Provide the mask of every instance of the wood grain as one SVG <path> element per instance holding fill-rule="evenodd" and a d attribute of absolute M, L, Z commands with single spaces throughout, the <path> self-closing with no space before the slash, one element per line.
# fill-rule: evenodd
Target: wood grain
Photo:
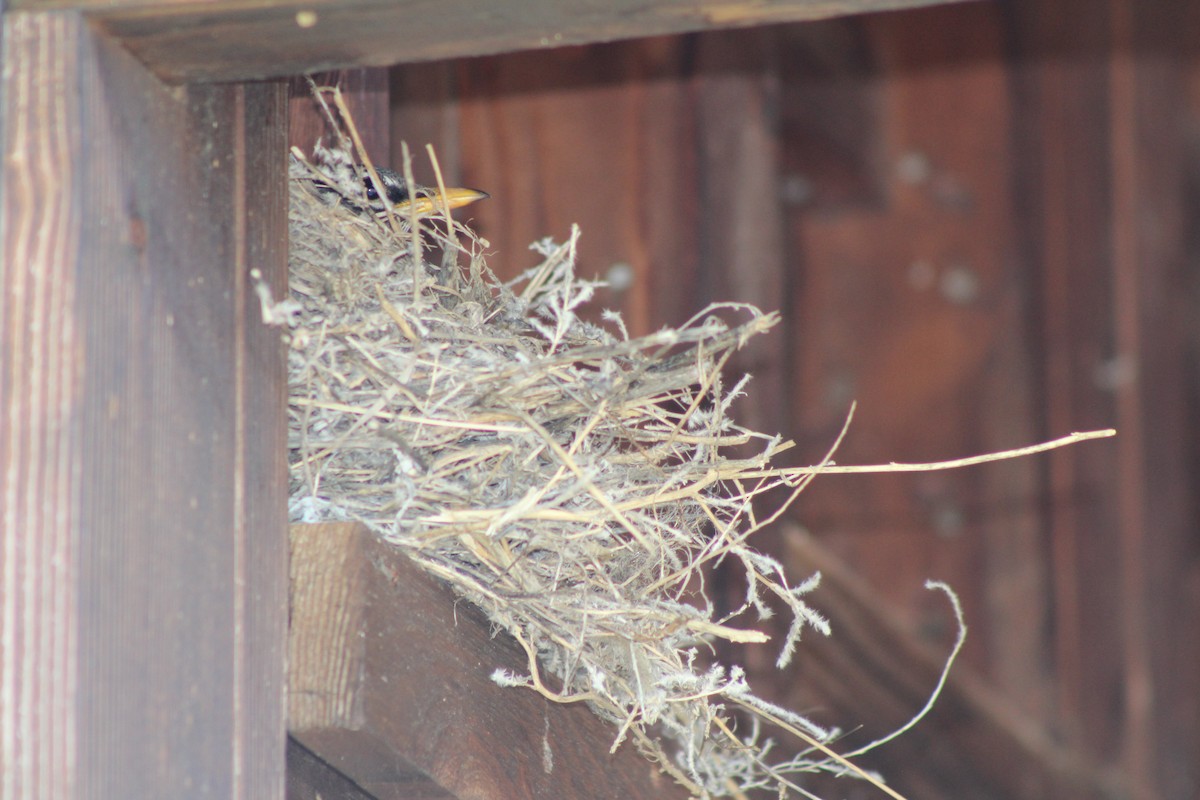
<path fill-rule="evenodd" d="M 1044 381 L 1051 424 L 1107 419 L 1121 432 L 1113 448 L 1090 454 L 1068 451 L 1054 455 L 1049 476 L 1056 495 L 1084 486 L 1100 487 L 1084 503 L 1053 508 L 1056 658 L 1066 679 L 1060 702 L 1069 731 L 1092 753 L 1123 765 L 1134 798 L 1193 796 L 1200 784 L 1196 657 L 1200 652 L 1200 557 L 1196 546 L 1195 461 L 1195 383 L 1188 380 L 1195 362 L 1194 309 L 1183 269 L 1195 196 L 1181 177 L 1195 171 L 1194 145 L 1188 145 L 1200 109 L 1187 103 L 1183 82 L 1186 64 L 1196 64 L 1196 47 L 1184 31 L 1194 30 L 1196 17 L 1188 4 L 1120 1 L 1081 23 L 1082 3 L 1017 3 L 1024 20 L 1017 43 L 1025 68 L 1022 82 L 1029 161 L 1020 166 L 1037 214 L 1029 235 L 1044 297 Z"/>
<path fill-rule="evenodd" d="M 247 80 L 322 70 L 461 57 L 724 27 L 741 27 L 927 5 L 938 0 L 715 0 L 698 3 L 691 0 L 614 0 L 600 4 L 586 0 L 529 0 L 519 3 L 482 3 L 477 0 L 411 0 L 403 3 L 333 0 L 310 2 L 259 0 L 252 2 L 177 0 L 15 0 L 13 9 L 74 9 L 84 11 L 115 36 L 158 75 L 169 81 Z"/>
<path fill-rule="evenodd" d="M 0 442 L 0 540 L 3 544 L 3 667 L 0 671 L 6 701 L 0 708 L 0 727 L 5 733 L 0 754 L 0 794 L 7 798 L 66 797 L 76 780 L 73 695 L 69 680 L 79 671 L 77 607 L 79 600 L 77 468 L 79 421 L 74 399 L 83 378 L 81 365 L 73 356 L 83 343 L 74 312 L 77 292 L 73 259 L 78 256 L 80 211 L 69 195 L 55 192 L 54 187 L 69 184 L 71 170 L 78 167 L 79 131 L 72 130 L 73 110 L 55 101 L 74 88 L 70 78 L 78 69 L 79 19 L 14 14 L 4 17 L 0 54 L 8 65 L 26 64 L 24 71 L 5 69 L 0 99 L 4 101 L 0 204 L 0 406 L 4 412 Z M 28 65 L 57 50 L 45 74 L 35 81 Z M 12 159 L 10 150 L 27 136 L 34 146 Z M 44 129 L 23 127 L 42 113 Z"/>
<path fill-rule="evenodd" d="M 479 611 L 413 566 L 400 552 L 357 524 L 325 524 L 292 527 L 292 613 L 290 647 L 289 731 L 298 742 L 380 800 L 449 794 L 462 800 L 500 800 L 510 798 L 682 798 L 686 795 L 626 744 L 612 757 L 608 752 L 615 732 L 581 705 L 555 706 L 532 691 L 498 687 L 489 677 L 495 669 L 526 670 L 525 654 L 511 638 L 495 632 Z"/>
<path fill-rule="evenodd" d="M 268 797 L 282 794 L 286 560 L 283 354 L 278 331 L 263 329 L 247 272 L 256 266 L 279 294 L 285 281 L 284 116 L 281 86 L 169 89 L 78 14 L 13 12 L 4 15 L 3 162 L 0 304 L 0 498 L 3 551 L 3 786 L 4 798 L 168 797 L 186 788 L 196 797 Z"/>

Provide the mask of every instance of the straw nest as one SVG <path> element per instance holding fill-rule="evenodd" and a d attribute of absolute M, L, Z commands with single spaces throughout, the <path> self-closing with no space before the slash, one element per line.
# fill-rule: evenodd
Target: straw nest
<path fill-rule="evenodd" d="M 747 538 L 766 524 L 751 505 L 757 495 L 784 485 L 793 499 L 804 479 L 768 468 L 785 442 L 738 426 L 728 413 L 745 380 L 726 386 L 721 370 L 732 353 L 778 320 L 746 305 L 711 306 L 682 327 L 631 339 L 614 315 L 601 328 L 577 316 L 597 286 L 572 273 L 577 241 L 536 243 L 543 262 L 512 283 L 500 284 L 484 265 L 485 241 L 439 212 L 419 220 L 400 213 L 364 213 L 362 171 L 344 151 L 322 151 L 312 164 L 293 155 L 291 166 L 291 300 L 279 306 L 291 318 L 290 390 L 291 520 L 359 519 L 481 608 L 523 646 L 529 657 L 527 674 L 494 674 L 501 684 L 530 687 L 558 701 L 583 701 L 615 726 L 614 748 L 628 738 L 697 796 L 739 795 L 754 786 L 803 793 L 798 773 L 847 770 L 818 744 L 834 734 L 751 695 L 741 669 L 712 664 L 712 640 L 766 641 L 739 620 L 767 614 L 772 595 L 794 615 L 778 661 L 785 665 L 804 626 L 825 631 L 825 622 L 802 600 L 817 579 L 790 584 L 776 561 L 752 549 Z M 725 559 L 740 561 L 746 577 L 745 605 L 734 614 L 719 619 L 704 592 L 705 569 Z M 778 762 L 757 727 L 759 719 L 781 725 L 809 741 L 801 755 Z M 732 448 L 758 455 L 735 459 Z"/>

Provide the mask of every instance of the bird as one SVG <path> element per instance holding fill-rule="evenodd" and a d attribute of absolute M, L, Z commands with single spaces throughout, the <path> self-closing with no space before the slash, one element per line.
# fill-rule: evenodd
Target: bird
<path fill-rule="evenodd" d="M 446 207 L 452 210 L 491 196 L 486 192 L 470 188 L 447 188 L 443 194 L 436 188 L 417 185 L 411 190 L 405 178 L 396 171 L 385 167 L 376 167 L 375 171 L 383 188 L 384 193 L 394 212 L 407 213 L 412 210 L 419 215 L 428 214 Z M 369 174 L 364 179 L 365 197 L 374 212 L 383 212 L 385 205 Z"/>

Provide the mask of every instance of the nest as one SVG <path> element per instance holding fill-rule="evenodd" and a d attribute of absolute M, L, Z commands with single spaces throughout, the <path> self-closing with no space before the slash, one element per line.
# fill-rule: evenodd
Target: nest
<path fill-rule="evenodd" d="M 578 230 L 562 244 L 546 240 L 533 246 L 544 260 L 513 283 L 500 283 L 485 265 L 486 242 L 442 212 L 423 217 L 364 208 L 362 169 L 342 150 L 330 150 L 310 163 L 294 155 L 290 167 L 291 296 L 290 403 L 291 520 L 360 520 L 481 609 L 528 653 L 528 673 L 492 675 L 499 684 L 530 687 L 557 701 L 583 701 L 614 726 L 614 748 L 627 738 L 697 796 L 738 796 L 755 786 L 810 796 L 798 783 L 803 772 L 850 770 L 823 745 L 835 734 L 754 697 L 740 668 L 712 664 L 712 641 L 759 642 L 767 637 L 739 622 L 745 614 L 767 616 L 771 597 L 794 617 L 780 649 L 779 665 L 786 664 L 804 627 L 826 631 L 825 622 L 803 601 L 817 577 L 792 585 L 778 562 L 751 548 L 747 538 L 773 520 L 755 516 L 754 498 L 783 486 L 793 500 L 807 478 L 769 468 L 785 442 L 738 426 L 728 414 L 746 379 L 727 386 L 721 371 L 734 351 L 779 321 L 747 305 L 711 306 L 682 327 L 631 339 L 613 314 L 597 326 L 578 316 L 598 285 L 573 275 Z M 706 569 L 728 558 L 740 562 L 746 577 L 745 603 L 734 614 L 718 618 L 703 588 Z M 800 756 L 775 761 L 757 721 L 782 725 L 808 742 Z"/>

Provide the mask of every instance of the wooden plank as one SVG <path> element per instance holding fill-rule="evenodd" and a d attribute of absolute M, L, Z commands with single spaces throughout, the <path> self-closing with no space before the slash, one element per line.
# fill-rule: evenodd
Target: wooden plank
<path fill-rule="evenodd" d="M 495 669 L 527 670 L 524 652 L 507 635 L 494 633 L 481 612 L 420 571 L 396 549 L 357 524 L 328 524 L 292 527 L 289 729 L 297 741 L 379 800 L 452 795 L 463 800 L 511 800 L 515 798 L 682 798 L 686 795 L 626 744 L 614 756 L 607 753 L 616 732 L 581 705 L 556 706 L 532 691 L 498 687 L 489 677 Z"/>
<path fill-rule="evenodd" d="M 1122 666 L 1125 674 L 1123 756 L 1138 799 L 1194 795 L 1200 792 L 1200 728 L 1195 721 L 1200 717 L 1200 671 L 1187 655 L 1196 653 L 1200 642 L 1200 596 L 1195 590 L 1200 561 L 1196 545 L 1195 456 L 1193 445 L 1197 431 L 1193 394 L 1195 306 L 1178 298 L 1187 290 L 1185 247 L 1196 221 L 1183 176 L 1196 167 L 1189 150 L 1195 120 L 1180 112 L 1185 106 L 1183 71 L 1196 53 L 1192 16 L 1185 5 L 1166 0 L 1122 1 L 1113 4 L 1113 62 L 1111 68 L 1112 249 L 1115 297 L 1114 328 L 1117 357 L 1131 360 L 1135 378 L 1114 385 L 1121 437 L 1118 441 L 1117 508 L 1120 524 Z"/>
<path fill-rule="evenodd" d="M 87 12 L 160 76 L 169 81 L 245 80 L 356 66 L 378 66 L 404 62 L 443 59 L 726 27 L 749 26 L 920 6 L 947 0 L 712 0 L 698 3 L 693 0 L 614 0 L 602 4 L 587 0 L 529 0 L 504 4 L 467 0 L 412 0 L 403 3 L 374 0 L 259 0 L 236 2 L 232 0 L 16 0 L 10 6 L 19 9 L 77 9 Z"/>
<path fill-rule="evenodd" d="M 697 38 L 695 67 L 696 129 L 701 132 L 697 156 L 698 181 L 697 286 L 692 309 L 720 302 L 745 302 L 769 312 L 781 311 L 785 305 L 787 277 L 783 206 L 780 200 L 780 174 L 781 133 L 777 119 L 781 89 L 777 76 L 780 38 L 776 29 L 759 29 Z M 785 395 L 786 369 L 780 357 L 780 340 L 775 336 L 758 337 L 739 350 L 730 365 L 730 375 L 750 374 L 755 377 L 746 396 L 738 399 L 734 412 L 739 423 L 770 435 L 787 429 L 788 408 L 778 399 Z M 675 276 L 659 275 L 660 292 L 669 293 Z"/>
<path fill-rule="evenodd" d="M 879 79 L 873 38 L 861 16 L 777 27 L 778 80 L 780 84 L 779 127 L 785 146 L 780 148 L 782 203 L 792 211 L 806 210 L 817 213 L 841 213 L 855 207 L 866 209 L 882 204 L 887 183 L 879 164 L 880 120 L 885 110 L 879 99 L 885 84 Z M 903 19 L 905 14 L 888 18 Z"/>
<path fill-rule="evenodd" d="M 283 83 L 263 82 L 234 87 L 232 99 L 235 150 L 233 154 L 234 273 L 224 275 L 235 298 L 235 329 L 243 343 L 236 345 L 236 432 L 234 529 L 235 575 L 234 635 L 244 654 L 235 663 L 235 725 L 243 740 L 235 745 L 234 766 L 244 777 L 244 798 L 279 798 L 282 794 L 281 735 L 286 723 L 286 671 L 287 579 L 286 497 L 288 472 L 286 407 L 288 390 L 286 360 L 279 329 L 262 325 L 261 306 L 244 280 L 250 269 L 258 269 L 276 297 L 287 296 L 287 193 L 286 182 L 287 92 Z M 198 102 L 203 100 L 207 90 L 194 87 Z M 221 264 L 210 264 L 209 269 L 220 271 Z"/>
<path fill-rule="evenodd" d="M 1055 623 L 1063 681 L 1062 708 L 1069 729 L 1095 756 L 1121 765 L 1134 798 L 1194 796 L 1200 788 L 1196 653 L 1200 652 L 1200 598 L 1196 591 L 1195 461 L 1186 443 L 1195 439 L 1193 310 L 1182 300 L 1193 286 L 1185 275 L 1188 193 L 1183 177 L 1193 168 L 1183 75 L 1196 53 L 1185 32 L 1195 29 L 1195 13 L 1187 3 L 1121 1 L 1081 24 L 1081 15 L 1092 13 L 1085 2 L 1020 3 L 1017 44 L 1028 65 L 1022 84 L 1030 159 L 1020 162 L 1037 218 L 1031 239 L 1043 280 L 1047 391 L 1051 421 L 1108 419 L 1121 432 L 1113 448 L 1098 452 L 1063 451 L 1053 457 L 1051 477 L 1056 494 L 1071 486 L 1088 500 L 1053 516 L 1058 605 Z"/>
<path fill-rule="evenodd" d="M 786 340 L 791 343 L 791 428 L 803 463 L 819 461 L 844 424 L 851 400 L 858 402 L 854 421 L 835 459 L 843 464 L 930 461 L 1015 446 L 1039 437 L 1026 326 L 1024 282 L 1012 245 L 1016 227 L 1010 204 L 1010 120 L 1001 7 L 976 3 L 866 19 L 840 37 L 843 54 L 792 55 L 784 85 L 809 84 L 808 95 L 823 92 L 822 103 L 870 125 L 846 144 L 852 163 L 794 177 L 812 184 L 793 206 L 788 244 L 796 264 Z M 947 646 L 950 635 L 941 605 L 921 586 L 934 575 L 959 588 L 974 627 L 964 660 L 1013 692 L 1028 712 L 1042 715 L 1049 687 L 1040 610 L 1047 584 L 1042 527 L 1030 508 L 1036 501 L 1041 464 L 1029 460 L 968 471 L 819 479 L 804 492 L 796 514 L 862 575 L 912 628 Z M 833 135 L 799 119 L 804 109 L 790 110 L 786 144 Z M 828 63 L 848 62 L 849 74 L 829 74 Z M 804 156 L 785 153 L 784 162 L 803 170 Z"/>
<path fill-rule="evenodd" d="M 247 272 L 254 265 L 280 293 L 285 285 L 284 107 L 282 86 L 169 89 L 79 14 L 10 12 L 4 15 L 3 166 L 0 219 L 0 403 L 5 427 L 0 440 L 0 538 L 4 547 L 1 793 L 6 798 L 141 797 L 278 797 L 282 795 L 286 594 L 284 371 L 279 332 L 262 328 Z"/>
<path fill-rule="evenodd" d="M 1046 4 L 1026 2 L 1015 4 L 1018 114 L 1016 178 L 1018 195 L 1026 199 L 1023 244 L 1031 265 L 1042 318 L 1037 324 L 1043 413 L 1049 428 L 1107 426 L 1121 428 L 1110 388 L 1095 380 L 1110 354 L 1112 292 L 1109 233 L 1112 174 L 1108 151 L 1107 72 L 1111 56 L 1107 13 L 1081 16 L 1083 3 Z M 1112 704 L 1095 702 L 1096 697 L 1120 697 L 1123 680 L 1119 661 L 1120 633 L 1112 621 L 1120 616 L 1121 597 L 1117 591 L 1119 526 L 1113 501 L 1119 454 L 1114 446 L 1085 453 L 1070 449 L 1049 456 L 1045 480 L 1047 497 L 1068 499 L 1047 508 L 1053 585 L 1053 662 L 1060 681 L 1056 699 L 1062 733 L 1095 758 L 1118 762 L 1122 725 L 1112 717 Z"/>
<path fill-rule="evenodd" d="M 397 133 L 391 140 L 390 164 L 402 164 L 401 142 L 407 143 L 414 158 L 414 169 L 424 173 L 427 166 L 425 148 L 428 143 L 434 146 L 446 184 L 455 186 L 474 185 L 465 180 L 462 173 L 462 130 L 459 119 L 457 74 L 468 70 L 468 62 L 444 61 L 406 65 L 388 70 L 391 100 L 390 128 Z"/>

